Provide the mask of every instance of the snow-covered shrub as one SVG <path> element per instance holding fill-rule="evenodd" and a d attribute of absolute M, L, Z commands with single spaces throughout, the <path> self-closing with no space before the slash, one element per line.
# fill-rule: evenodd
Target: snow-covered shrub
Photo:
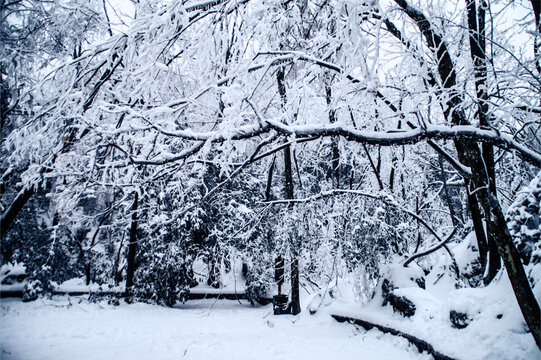
<path fill-rule="evenodd" d="M 145 254 L 145 264 L 139 267 L 135 275 L 134 284 L 136 297 L 169 306 L 173 306 L 178 302 L 186 302 L 190 290 L 190 286 L 194 285 L 194 279 L 192 267 L 193 260 L 191 256 L 187 255 L 175 244 L 170 244 L 161 251 L 158 250 Z"/>
<path fill-rule="evenodd" d="M 245 293 L 248 300 L 253 304 L 263 298 L 268 297 L 269 285 L 273 281 L 274 265 L 270 255 L 262 252 L 247 264 L 246 279 L 246 283 Z"/>
<path fill-rule="evenodd" d="M 272 226 L 268 221 L 263 221 L 259 227 L 251 229 L 247 236 L 246 241 L 241 241 L 238 245 L 243 254 L 244 262 L 246 265 L 243 269 L 243 273 L 246 278 L 245 287 L 245 293 L 249 301 L 253 304 L 263 298 L 267 297 L 270 289 L 270 284 L 274 282 L 274 255 L 275 253 L 273 237 Z"/>
<path fill-rule="evenodd" d="M 23 301 L 27 302 L 36 300 L 42 293 L 43 291 L 43 286 L 40 280 L 32 280 L 27 282 L 26 282 L 23 289 Z"/>
<path fill-rule="evenodd" d="M 414 263 L 411 263 L 405 268 L 399 258 L 395 258 L 393 262 L 384 267 L 384 275 L 381 284 L 381 294 L 383 298 L 383 306 L 390 304 L 394 310 L 402 314 L 403 316 L 410 317 L 414 315 L 416 311 L 416 304 L 409 299 L 401 294 L 396 293 L 396 290 L 401 289 L 420 288 L 425 290 L 425 274 L 421 267 Z"/>
<path fill-rule="evenodd" d="M 374 264 L 377 262 L 373 261 L 367 261 L 367 265 L 360 264 L 354 272 L 354 291 L 356 299 L 360 304 L 365 304 L 373 298 L 376 289 L 379 281 L 379 270 Z"/>
<path fill-rule="evenodd" d="M 460 329 L 466 328 L 471 322 L 472 320 L 468 315 L 468 314 L 460 312 L 453 310 L 451 310 L 449 314 L 449 318 L 454 327 Z"/>
<path fill-rule="evenodd" d="M 528 277 L 532 286 L 536 285 L 541 279 L 539 263 L 541 263 L 541 224 L 540 220 L 541 214 L 541 171 L 530 183 L 527 187 L 520 191 L 512 205 L 509 208 L 506 215 L 509 228 L 526 269 Z"/>
<path fill-rule="evenodd" d="M 382 283 L 382 289 L 383 301 L 382 305 L 385 306 L 389 304 L 393 307 L 394 311 L 401 313 L 404 317 L 410 317 L 414 315 L 416 311 L 416 306 L 411 300 L 404 296 L 397 295 L 394 293 L 395 287 L 388 279 L 384 279 Z"/>
<path fill-rule="evenodd" d="M 266 269 L 259 266 L 254 266 L 248 271 L 246 279 L 246 284 L 245 293 L 248 300 L 253 304 L 268 296 L 269 285 L 269 281 L 265 280 L 268 276 L 268 266 Z"/>

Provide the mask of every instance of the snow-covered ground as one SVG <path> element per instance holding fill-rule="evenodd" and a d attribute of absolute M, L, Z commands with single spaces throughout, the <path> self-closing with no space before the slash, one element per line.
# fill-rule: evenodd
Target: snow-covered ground
<path fill-rule="evenodd" d="M 19 299 L 1 299 L 1 359 L 56 359 L 116 359 L 297 359 L 431 359 L 427 354 L 421 354 L 404 339 L 384 334 L 375 330 L 366 332 L 348 324 L 337 323 L 327 314 L 322 313 L 311 316 L 306 311 L 297 316 L 272 316 L 272 306 L 252 307 L 245 303 L 227 300 L 205 300 L 191 301 L 174 309 L 138 303 L 114 306 L 104 303 L 91 303 L 79 297 L 55 297 L 51 300 L 41 299 L 25 304 Z"/>
<path fill-rule="evenodd" d="M 0 359 L 201 359 L 344 359 L 431 359 L 429 355 L 419 352 L 403 338 L 385 334 L 377 330 L 366 331 L 350 324 L 341 324 L 332 319 L 331 314 L 353 317 L 395 329 L 428 342 L 440 353 L 459 360 L 541 359 L 541 354 L 527 328 L 506 273 L 502 270 L 488 287 L 472 288 L 458 282 L 447 265 L 449 261 L 445 252 L 431 254 L 432 271 L 426 275 L 415 263 L 405 268 L 399 260 L 389 265 L 387 277 L 396 287 L 394 294 L 408 298 L 416 307 L 415 314 L 408 318 L 394 312 L 390 306 L 382 306 L 381 284 L 372 299 L 356 302 L 354 279 L 344 278 L 332 290 L 308 293 L 305 287 L 301 293 L 301 304 L 304 311 L 298 316 L 273 316 L 271 305 L 252 307 L 246 301 L 220 300 L 191 300 L 174 308 L 139 303 L 127 304 L 122 300 L 119 306 L 110 305 L 105 301 L 89 303 L 86 296 L 55 296 L 51 299 L 42 298 L 26 304 L 19 299 L 0 299 Z M 452 247 L 460 273 L 466 273 L 473 260 L 472 245 L 476 241 L 471 235 Z M 200 293 L 236 293 L 245 290 L 239 276 L 224 278 L 224 288 L 214 289 L 204 285 L 205 276 L 200 268 L 201 285 L 191 290 Z M 74 279 L 55 286 L 62 291 L 98 290 L 97 286 L 86 287 L 83 279 Z M 460 329 L 454 327 L 450 319 L 450 311 L 456 311 L 467 315 L 467 327 Z M 4 267 L 0 271 L 4 277 L 25 274 L 20 266 Z M 426 289 L 421 288 L 414 279 L 424 277 Z M 537 284 L 533 289 L 540 302 L 541 285 Z M 312 316 L 309 310 L 318 311 Z"/>

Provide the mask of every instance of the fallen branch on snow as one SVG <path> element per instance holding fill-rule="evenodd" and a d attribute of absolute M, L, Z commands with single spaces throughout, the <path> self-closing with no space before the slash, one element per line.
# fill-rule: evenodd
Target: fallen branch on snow
<path fill-rule="evenodd" d="M 402 337 L 408 340 L 412 344 L 416 346 L 420 352 L 425 351 L 434 357 L 435 360 L 454 360 L 454 359 L 439 352 L 435 350 L 433 346 L 425 341 L 417 338 L 411 335 L 392 328 L 373 323 L 363 320 L 345 316 L 337 315 L 330 315 L 339 322 L 348 322 L 362 327 L 367 330 L 374 328 L 376 328 L 384 333 L 388 333 L 393 335 Z"/>

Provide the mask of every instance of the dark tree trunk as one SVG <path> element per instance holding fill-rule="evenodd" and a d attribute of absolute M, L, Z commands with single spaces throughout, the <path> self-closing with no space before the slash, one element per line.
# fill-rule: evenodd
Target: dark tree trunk
<path fill-rule="evenodd" d="M 331 146 L 332 156 L 331 160 L 332 172 L 335 184 L 335 188 L 340 188 L 340 152 L 338 144 L 339 140 L 339 136 L 333 136 L 331 139 Z M 329 83 L 326 87 L 326 102 L 329 107 L 329 120 L 331 124 L 336 122 L 336 111 L 331 107 L 332 97 L 332 91 Z"/>
<path fill-rule="evenodd" d="M 138 194 L 136 191 L 134 194 L 134 200 L 132 208 L 132 215 L 130 233 L 130 237 L 128 247 L 127 269 L 126 278 L 126 295 L 130 296 L 132 292 L 133 282 L 134 284 L 135 263 L 137 239 L 137 220 L 138 198 Z"/>
<path fill-rule="evenodd" d="M 480 4 L 477 8 L 475 0 L 466 0 L 467 6 L 470 50 L 472 61 L 474 65 L 474 73 L 479 123 L 482 128 L 490 129 L 489 116 L 488 95 L 486 91 L 487 69 L 485 30 L 485 10 L 486 4 L 484 0 L 480 0 Z M 488 268 L 486 272 L 487 275 L 484 280 L 486 284 L 493 280 L 497 273 L 501 268 L 501 262 L 497 246 L 494 239 L 491 235 L 491 231 L 488 231 L 487 241 L 488 243 Z M 495 196 L 497 196 L 495 174 L 494 151 L 493 146 L 484 142 L 481 146 L 483 159 L 488 177 L 488 183 L 489 191 Z M 487 227 L 489 222 L 486 218 Z"/>
<path fill-rule="evenodd" d="M 377 174 L 381 174 L 381 147 L 379 144 L 378 146 L 377 160 L 376 165 L 376 172 Z"/>
<path fill-rule="evenodd" d="M 276 157 L 274 157 L 270 166 L 267 179 L 267 183 L 265 193 L 265 201 L 270 201 L 271 199 L 272 182 L 274 169 L 276 160 Z"/>
<path fill-rule="evenodd" d="M 416 244 L 415 248 L 414 253 L 418 252 L 422 239 L 420 230 L 419 221 L 420 220 L 416 220 L 417 229 Z M 419 199 L 420 198 L 416 197 L 416 208 L 415 213 L 418 217 L 419 213 Z"/>
<path fill-rule="evenodd" d="M 492 237 L 502 258 L 519 305 L 526 322 L 537 344 L 541 348 L 540 340 L 541 334 L 539 313 L 540 315 L 540 308 L 534 296 L 520 259 L 520 256 L 515 246 L 507 225 L 503 211 L 496 197 L 489 189 L 488 176 L 481 152 L 477 144 L 464 140 L 455 140 L 455 146 L 461 163 L 470 167 L 472 174 L 472 183 L 474 187 L 475 195 L 483 208 L 487 225 L 488 238 Z M 465 119 L 465 115 L 455 107 L 452 117 L 463 118 L 459 121 L 452 121 L 457 125 L 462 124 Z"/>
<path fill-rule="evenodd" d="M 536 31 L 539 34 L 541 34 L 541 2 L 538 0 L 529 0 L 531 1 L 535 19 Z M 541 35 L 536 35 L 534 42 L 534 55 L 536 59 L 536 68 L 539 74 L 541 74 L 541 50 L 540 52 L 541 44 L 541 39 L 537 38 Z M 540 104 L 541 106 L 541 101 Z"/>
<path fill-rule="evenodd" d="M 535 27 L 537 34 L 534 39 L 534 56 L 536 60 L 536 68 L 539 75 L 541 75 L 541 2 L 538 0 L 529 0 L 531 1 L 535 19 Z M 538 103 L 541 108 L 541 96 Z"/>
<path fill-rule="evenodd" d="M 471 193 L 469 186 L 469 181 L 466 181 L 466 190 L 468 198 L 468 203 L 476 237 L 477 241 L 479 254 L 480 258 L 481 268 L 485 271 L 487 264 L 488 252 L 489 250 L 483 223 L 483 218 L 479 206 L 478 201 L 474 194 Z"/>
<path fill-rule="evenodd" d="M 506 223 L 504 214 L 500 206 L 498 200 L 487 190 L 481 192 L 478 196 L 484 209 L 489 215 L 489 229 L 498 247 L 499 253 L 503 260 L 505 266 L 516 297 L 526 322 L 537 344 L 541 349 L 540 313 L 540 309 L 538 304 L 529 285 L 528 280 L 521 261 L 519 252 L 514 245 L 512 238 Z"/>
<path fill-rule="evenodd" d="M 85 264 L 85 272 L 86 284 L 87 286 L 90 285 L 91 281 L 91 266 L 89 262 L 87 261 Z"/>
<path fill-rule="evenodd" d="M 392 194 L 394 188 L 395 172 L 395 168 L 397 160 L 397 158 L 393 151 L 392 158 L 392 163 L 389 178 L 389 189 Z"/>
<path fill-rule="evenodd" d="M 284 149 L 284 168 L 285 184 L 284 182 L 285 190 L 285 195 L 286 199 L 294 199 L 293 177 L 292 172 L 291 149 L 289 146 Z"/>
<path fill-rule="evenodd" d="M 381 190 L 385 189 L 384 188 L 383 182 L 382 182 L 380 174 L 377 166 L 375 165 L 365 144 L 363 143 L 362 145 L 366 155 L 368 159 L 372 169 L 376 177 L 380 191 Z M 378 154 L 379 156 L 379 151 Z"/>
<path fill-rule="evenodd" d="M 298 239 L 292 238 L 292 246 L 293 250 L 291 256 L 292 256 L 291 263 L 291 310 L 294 315 L 300 313 L 300 299 L 299 276 L 298 249 L 296 248 L 298 244 Z M 294 192 L 292 168 L 291 151 L 289 146 L 284 149 L 285 195 L 287 199 L 294 199 Z M 283 106 L 287 103 L 284 68 L 282 67 L 278 70 L 277 75 L 278 88 Z M 292 202 L 289 207 L 290 211 L 292 209 L 293 205 Z"/>
<path fill-rule="evenodd" d="M 4 70 L 0 64 L 0 133 L 1 135 L 6 124 L 9 111 L 9 91 L 7 82 L 4 82 L 3 78 Z"/>
<path fill-rule="evenodd" d="M 30 198 L 34 193 L 34 185 L 26 187 L 20 191 L 15 199 L 7 210 L 2 215 L 0 222 L 0 239 L 3 239 L 16 217 Z"/>

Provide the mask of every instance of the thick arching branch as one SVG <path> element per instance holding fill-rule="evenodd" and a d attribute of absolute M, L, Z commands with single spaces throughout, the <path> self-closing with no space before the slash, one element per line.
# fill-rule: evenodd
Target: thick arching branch
<path fill-rule="evenodd" d="M 454 126 L 450 127 L 435 125 L 427 125 L 424 129 L 419 128 L 406 131 L 379 132 L 373 131 L 361 131 L 334 124 L 313 126 L 309 125 L 289 126 L 283 124 L 272 120 L 267 120 L 267 124 L 276 130 L 282 133 L 299 137 L 310 136 L 330 136 L 339 135 L 351 141 L 367 144 L 392 145 L 401 145 L 412 144 L 427 140 L 449 139 L 452 140 L 472 140 L 492 144 L 506 150 L 516 150 L 528 161 L 538 167 L 541 167 L 541 155 L 516 141 L 511 137 L 500 133 L 494 130 L 484 130 L 471 126 Z"/>

